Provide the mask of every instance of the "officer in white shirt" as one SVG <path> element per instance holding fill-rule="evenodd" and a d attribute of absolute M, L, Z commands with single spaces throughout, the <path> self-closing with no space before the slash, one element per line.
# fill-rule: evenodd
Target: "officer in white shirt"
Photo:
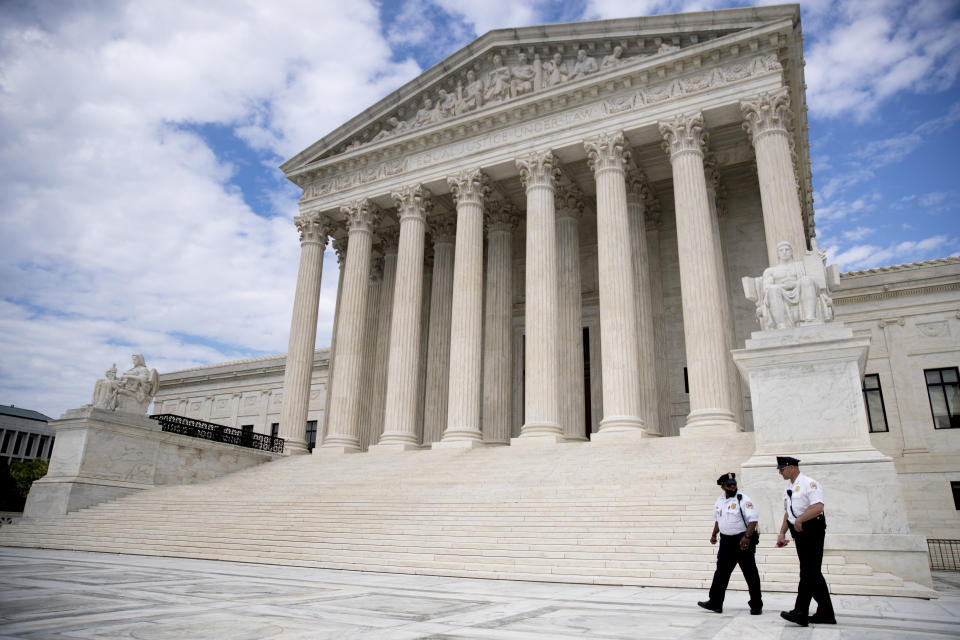
<path fill-rule="evenodd" d="M 795 542 L 800 566 L 800 577 L 794 610 L 780 613 L 782 618 L 799 625 L 807 627 L 810 622 L 824 624 L 836 624 L 835 614 L 827 585 L 821 570 L 826 524 L 824 512 L 824 500 L 822 486 L 815 480 L 800 472 L 798 458 L 777 456 L 778 471 L 786 481 L 783 494 L 785 513 L 777 543 L 781 547 L 787 544 L 786 533 L 789 530 Z M 809 606 L 812 598 L 818 602 L 817 612 L 809 617 Z"/>
<path fill-rule="evenodd" d="M 751 499 L 743 493 L 737 493 L 736 473 L 726 473 L 716 481 L 725 493 L 717 499 L 714 508 L 714 527 L 710 540 L 711 544 L 716 544 L 718 533 L 720 537 L 720 545 L 717 556 L 717 564 L 709 594 L 709 600 L 698 602 L 699 607 L 721 614 L 726 589 L 734 567 L 739 564 L 750 593 L 749 607 L 751 615 L 760 615 L 762 611 L 762 600 L 759 575 L 755 560 L 755 551 L 759 537 L 757 533 L 758 513 Z"/>

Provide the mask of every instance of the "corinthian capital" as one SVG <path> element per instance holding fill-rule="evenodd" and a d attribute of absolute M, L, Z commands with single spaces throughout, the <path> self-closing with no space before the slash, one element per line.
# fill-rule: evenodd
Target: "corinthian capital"
<path fill-rule="evenodd" d="M 325 245 L 328 237 L 333 233 L 333 226 L 328 217 L 317 211 L 310 212 L 306 212 L 294 218 L 294 222 L 299 232 L 301 244 L 306 243 L 317 243 Z"/>
<path fill-rule="evenodd" d="M 511 204 L 500 203 L 496 208 L 491 208 L 485 215 L 485 224 L 487 232 L 492 232 L 503 231 L 511 233 L 516 230 L 519 223 L 519 219 L 516 207 Z"/>
<path fill-rule="evenodd" d="M 341 207 L 341 210 L 347 218 L 347 227 L 350 233 L 357 231 L 372 232 L 373 227 L 378 224 L 382 216 L 381 209 L 374 203 L 368 199 L 362 199 L 350 203 Z"/>
<path fill-rule="evenodd" d="M 490 191 L 489 180 L 485 174 L 478 169 L 467 169 L 454 176 L 446 178 L 449 186 L 450 186 L 454 199 L 457 204 L 467 203 L 480 204 Z"/>
<path fill-rule="evenodd" d="M 585 206 L 584 203 L 584 195 L 580 189 L 573 182 L 565 179 L 558 182 L 555 196 L 556 210 L 556 216 L 559 218 L 573 218 L 579 221 L 582 217 Z"/>
<path fill-rule="evenodd" d="M 623 132 L 604 133 L 584 141 L 584 147 L 587 153 L 589 166 L 595 174 L 605 170 L 614 170 L 623 171 L 626 163 L 630 157 L 630 153 L 625 147 Z"/>
<path fill-rule="evenodd" d="M 626 168 L 626 185 L 628 198 L 634 198 L 643 204 L 651 195 L 646 174 L 640 169 L 628 164 Z"/>
<path fill-rule="evenodd" d="M 456 228 L 456 215 L 448 214 L 431 217 L 429 224 L 429 231 L 433 239 L 434 245 L 447 243 L 448 244 L 455 242 Z"/>
<path fill-rule="evenodd" d="M 336 254 L 339 266 L 342 268 L 345 262 L 347 247 L 347 237 L 340 237 L 332 239 L 332 245 Z"/>
<path fill-rule="evenodd" d="M 399 227 L 389 227 L 377 231 L 375 235 L 377 243 L 384 256 L 389 255 L 397 255 L 399 244 Z"/>
<path fill-rule="evenodd" d="M 788 88 L 784 87 L 776 91 L 762 93 L 740 103 L 740 108 L 744 121 L 742 126 L 754 144 L 758 138 L 769 133 L 779 133 L 786 134 L 791 125 L 792 115 Z"/>
<path fill-rule="evenodd" d="M 522 182 L 526 189 L 540 186 L 553 188 L 555 181 L 559 174 L 559 160 L 551 150 L 531 152 L 524 157 L 516 159 L 516 165 L 520 172 Z"/>
<path fill-rule="evenodd" d="M 416 184 L 404 187 L 390 194 L 396 204 L 401 223 L 408 218 L 424 221 L 426 216 L 432 208 L 431 192 L 420 184 Z"/>
<path fill-rule="evenodd" d="M 677 157 L 685 153 L 695 153 L 702 156 L 706 148 L 708 136 L 703 129 L 703 121 L 702 114 L 698 113 L 689 116 L 680 114 L 666 122 L 658 122 L 659 130 L 664 140 L 662 147 L 667 152 L 671 162 Z"/>

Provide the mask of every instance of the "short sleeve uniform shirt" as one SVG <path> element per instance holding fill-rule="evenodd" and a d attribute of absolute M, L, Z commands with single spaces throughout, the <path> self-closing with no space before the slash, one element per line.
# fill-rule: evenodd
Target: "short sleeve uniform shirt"
<path fill-rule="evenodd" d="M 718 524 L 720 533 L 724 535 L 733 535 L 744 533 L 747 527 L 745 523 L 758 522 L 758 512 L 752 500 L 745 494 L 741 493 L 739 502 L 736 495 L 728 499 L 725 494 L 717 499 L 714 509 L 714 519 Z"/>
<path fill-rule="evenodd" d="M 787 482 L 784 488 L 783 497 L 784 507 L 789 523 L 794 524 L 797 517 L 804 513 L 809 506 L 819 503 L 824 504 L 823 490 L 820 483 L 801 472 L 793 482 Z"/>

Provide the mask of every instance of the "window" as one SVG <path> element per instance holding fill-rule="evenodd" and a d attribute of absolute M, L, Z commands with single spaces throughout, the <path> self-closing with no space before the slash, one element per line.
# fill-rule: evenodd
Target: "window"
<path fill-rule="evenodd" d="M 308 450 L 311 451 L 315 448 L 316 441 L 317 423 L 316 419 L 315 420 L 307 421 L 306 428 L 306 439 Z"/>
<path fill-rule="evenodd" d="M 960 482 L 955 481 L 951 481 L 951 487 L 956 510 L 960 510 Z"/>
<path fill-rule="evenodd" d="M 24 452 L 24 457 L 36 457 L 34 451 L 34 445 L 37 440 L 37 434 L 29 434 L 27 441 L 26 449 Z"/>
<path fill-rule="evenodd" d="M 863 384 L 863 392 L 866 408 L 870 432 L 888 432 L 888 428 L 879 376 L 878 374 L 865 374 Z"/>
<path fill-rule="evenodd" d="M 2 446 L 0 446 L 0 453 L 7 453 L 10 442 L 14 433 L 13 431 L 5 431 L 3 439 Z"/>
<path fill-rule="evenodd" d="M 24 437 L 25 434 L 22 432 L 17 432 L 15 444 L 13 449 L 10 453 L 14 456 L 22 455 L 20 452 Z"/>
<path fill-rule="evenodd" d="M 279 423 L 271 423 L 270 428 L 270 435 L 275 438 L 278 437 L 279 427 Z"/>
<path fill-rule="evenodd" d="M 44 458 L 48 457 L 46 448 L 48 436 L 41 436 L 40 441 L 38 446 L 37 455 L 38 458 Z"/>
<path fill-rule="evenodd" d="M 930 369 L 924 371 L 935 429 L 954 428 L 960 428 L 960 377 L 957 366 L 952 368 Z"/>

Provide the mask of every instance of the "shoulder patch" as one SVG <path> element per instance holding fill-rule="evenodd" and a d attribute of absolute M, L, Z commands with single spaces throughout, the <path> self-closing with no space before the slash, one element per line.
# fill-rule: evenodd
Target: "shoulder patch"
<path fill-rule="evenodd" d="M 812 489 L 816 489 L 817 487 L 817 485 L 815 481 L 811 481 L 810 484 L 810 488 Z"/>
<path fill-rule="evenodd" d="M 749 509 L 752 509 L 754 506 L 752 502 L 747 502 L 746 504 L 745 502 L 745 507 Z"/>

